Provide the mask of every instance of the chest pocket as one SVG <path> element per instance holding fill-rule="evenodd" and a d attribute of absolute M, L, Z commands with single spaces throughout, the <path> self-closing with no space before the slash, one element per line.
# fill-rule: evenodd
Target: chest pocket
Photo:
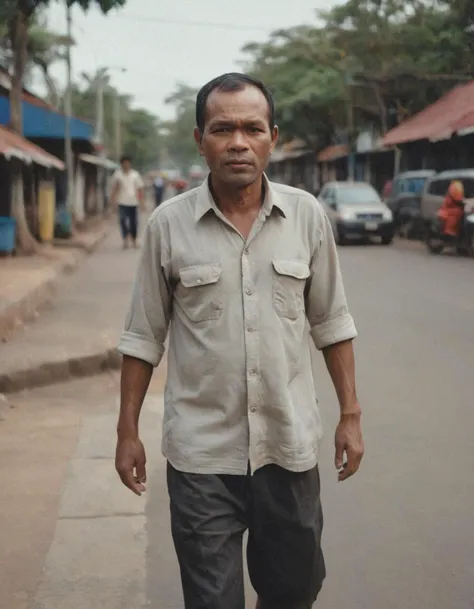
<path fill-rule="evenodd" d="M 180 269 L 179 273 L 180 279 L 176 287 L 175 294 L 175 298 L 179 306 L 188 318 L 193 322 L 201 322 L 220 318 L 223 311 L 223 292 L 220 279 L 221 279 L 222 270 L 220 264 L 211 264 L 201 265 Z"/>
<path fill-rule="evenodd" d="M 273 284 L 273 303 L 274 309 L 279 316 L 294 320 L 299 318 L 304 313 L 304 292 L 306 280 L 310 274 L 309 265 L 303 261 L 291 260 L 273 260 L 272 263 L 274 271 Z"/>

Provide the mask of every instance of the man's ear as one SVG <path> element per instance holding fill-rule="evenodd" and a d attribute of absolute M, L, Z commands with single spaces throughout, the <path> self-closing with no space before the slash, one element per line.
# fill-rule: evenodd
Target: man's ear
<path fill-rule="evenodd" d="M 202 145 L 202 134 L 199 128 L 195 126 L 194 133 L 194 138 L 200 155 L 204 157 L 204 153 Z"/>
<path fill-rule="evenodd" d="M 271 150 L 269 151 L 273 152 L 277 143 L 279 135 L 279 130 L 278 126 L 275 125 L 272 132 L 272 139 Z"/>

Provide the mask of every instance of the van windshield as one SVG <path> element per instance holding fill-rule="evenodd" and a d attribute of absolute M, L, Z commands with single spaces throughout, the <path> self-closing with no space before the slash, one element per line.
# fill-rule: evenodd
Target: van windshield
<path fill-rule="evenodd" d="M 425 183 L 427 178 L 417 177 L 419 178 L 408 178 L 400 180 L 400 182 L 397 189 L 399 194 L 407 193 L 416 195 L 420 195 L 423 191 Z"/>
<path fill-rule="evenodd" d="M 376 203 L 381 202 L 378 193 L 370 186 L 365 187 L 346 187 L 338 189 L 337 194 L 338 200 L 343 204 L 351 205 L 352 204 L 359 204 Z"/>

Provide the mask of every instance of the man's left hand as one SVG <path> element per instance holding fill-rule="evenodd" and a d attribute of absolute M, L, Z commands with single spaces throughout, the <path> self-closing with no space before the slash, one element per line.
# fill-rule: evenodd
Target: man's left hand
<path fill-rule="evenodd" d="M 339 472 L 338 477 L 339 481 L 344 481 L 353 475 L 358 471 L 364 452 L 364 445 L 361 427 L 361 413 L 355 413 L 353 414 L 342 414 L 336 430 L 335 439 L 335 446 L 336 450 L 335 459 L 335 464 L 336 468 Z"/>

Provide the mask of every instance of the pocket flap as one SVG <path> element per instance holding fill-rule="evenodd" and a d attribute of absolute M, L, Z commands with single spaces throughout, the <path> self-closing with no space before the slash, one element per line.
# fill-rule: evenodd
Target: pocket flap
<path fill-rule="evenodd" d="M 280 275 L 288 276 L 303 280 L 308 278 L 310 274 L 310 270 L 308 264 L 302 261 L 292 260 L 272 260 L 273 266 L 276 272 Z"/>
<path fill-rule="evenodd" d="M 222 270 L 220 264 L 210 264 L 206 265 L 201 265 L 180 269 L 179 273 L 181 282 L 183 286 L 189 288 L 212 284 L 217 282 L 221 276 Z"/>

